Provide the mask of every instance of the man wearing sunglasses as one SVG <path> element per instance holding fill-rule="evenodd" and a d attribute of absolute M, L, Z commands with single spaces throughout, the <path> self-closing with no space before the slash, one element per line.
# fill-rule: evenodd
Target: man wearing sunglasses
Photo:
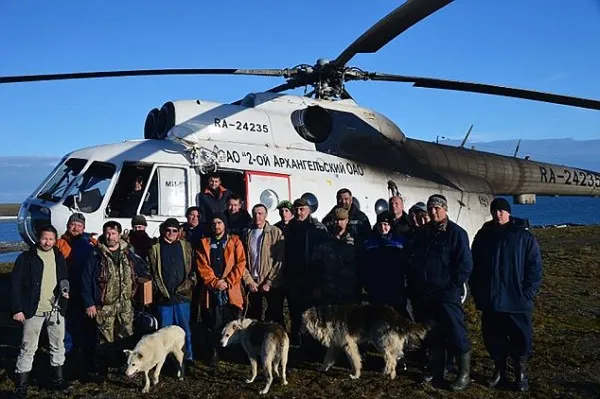
<path fill-rule="evenodd" d="M 186 333 L 185 349 L 186 363 L 192 362 L 194 358 L 192 348 L 190 321 L 190 305 L 193 289 L 197 282 L 196 269 L 192 268 L 193 256 L 192 246 L 185 239 L 179 240 L 179 221 L 174 218 L 170 218 L 161 224 L 159 241 L 151 247 L 149 254 L 150 269 L 154 287 L 155 300 L 159 317 L 160 328 L 171 325 L 176 325 L 182 328 Z"/>

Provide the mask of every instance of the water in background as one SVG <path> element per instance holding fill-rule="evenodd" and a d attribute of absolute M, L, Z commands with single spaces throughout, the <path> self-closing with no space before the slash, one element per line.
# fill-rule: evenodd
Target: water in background
<path fill-rule="evenodd" d="M 507 198 L 512 207 L 512 215 L 516 217 L 527 218 L 532 226 L 549 225 L 555 225 L 569 223 L 588 225 L 595 224 L 600 224 L 600 212 L 598 212 L 598 206 L 600 206 L 600 198 L 586 197 L 537 197 L 537 202 L 533 205 L 520 205 L 512 204 L 512 198 Z"/>
<path fill-rule="evenodd" d="M 600 204 L 600 198 L 580 197 L 538 197 L 536 205 L 520 205 L 512 204 L 512 198 L 507 198 L 512 207 L 512 214 L 517 217 L 528 218 L 532 226 L 549 225 L 554 225 L 567 223 L 582 224 L 586 225 L 595 224 L 600 224 L 600 212 L 598 212 Z M 17 229 L 16 220 L 0 220 L 0 243 L 5 242 L 20 242 L 21 240 Z M 14 252 L 0 253 L 0 262 L 11 262 L 15 260 L 18 253 Z"/>

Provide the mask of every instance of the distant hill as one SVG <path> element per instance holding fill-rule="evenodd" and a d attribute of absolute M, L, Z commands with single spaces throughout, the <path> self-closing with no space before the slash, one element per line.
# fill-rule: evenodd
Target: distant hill
<path fill-rule="evenodd" d="M 518 157 L 523 158 L 529 155 L 531 160 L 560 164 L 592 170 L 600 172 L 600 139 L 592 140 L 554 139 L 545 139 L 543 140 L 522 140 L 519 148 Z M 469 142 L 464 146 L 468 148 L 475 146 L 476 151 L 477 150 L 512 156 L 514 153 L 518 140 L 502 140 L 504 141 L 481 142 Z M 445 144 L 459 146 L 461 141 L 450 140 L 442 142 Z"/>
<path fill-rule="evenodd" d="M 18 203 L 24 200 L 40 183 L 44 177 L 48 175 L 59 161 L 59 157 L 6 156 L 0 158 L 0 203 Z M 552 139 L 544 140 L 522 140 L 518 156 L 523 157 L 529 155 L 532 160 L 572 166 L 600 172 L 600 139 L 594 140 Z M 504 140 L 489 142 L 467 142 L 467 149 L 474 145 L 477 150 L 512 156 L 518 140 Z M 449 140 L 442 143 L 449 145 L 459 145 L 460 141 Z"/>

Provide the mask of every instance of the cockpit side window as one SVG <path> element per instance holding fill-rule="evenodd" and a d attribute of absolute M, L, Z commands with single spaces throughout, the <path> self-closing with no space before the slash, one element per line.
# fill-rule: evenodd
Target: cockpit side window
<path fill-rule="evenodd" d="M 40 190 L 36 197 L 47 201 L 58 202 L 64 195 L 71 184 L 83 169 L 87 162 L 85 159 L 71 158 L 57 167 L 53 176 Z"/>
<path fill-rule="evenodd" d="M 64 205 L 70 208 L 73 208 L 84 213 L 92 213 L 98 210 L 104 198 L 116 169 L 115 165 L 103 162 L 93 162 L 81 176 L 76 181 L 71 187 L 65 200 Z"/>
<path fill-rule="evenodd" d="M 152 164 L 132 162 L 125 162 L 121 170 L 118 182 L 111 197 L 107 213 L 109 217 L 127 218 L 131 218 L 137 215 L 137 211 L 142 200 L 142 197 L 148 183 L 148 179 L 152 169 Z"/>

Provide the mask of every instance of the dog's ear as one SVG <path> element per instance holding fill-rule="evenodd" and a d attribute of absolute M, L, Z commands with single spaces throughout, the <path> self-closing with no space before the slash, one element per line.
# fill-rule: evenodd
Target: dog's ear
<path fill-rule="evenodd" d="M 126 349 L 124 349 L 123 351 L 128 357 L 132 352 L 133 351 Z"/>

